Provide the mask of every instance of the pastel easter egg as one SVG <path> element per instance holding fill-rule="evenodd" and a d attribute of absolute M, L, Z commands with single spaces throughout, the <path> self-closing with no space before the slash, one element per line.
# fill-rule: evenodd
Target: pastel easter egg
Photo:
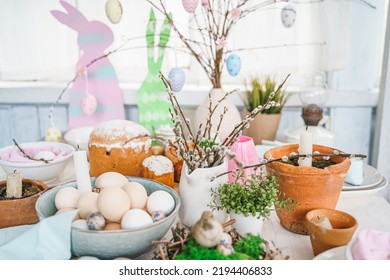
<path fill-rule="evenodd" d="M 111 23 L 115 24 L 119 23 L 122 17 L 123 11 L 122 5 L 121 5 L 120 1 L 116 0 L 108 0 L 105 6 L 106 14 Z"/>
<path fill-rule="evenodd" d="M 97 106 L 97 100 L 95 96 L 88 94 L 87 95 L 83 97 L 81 103 L 81 107 L 83 112 L 86 116 L 90 116 L 94 114 L 96 110 Z"/>
<path fill-rule="evenodd" d="M 293 26 L 296 20 L 296 12 L 295 8 L 291 5 L 289 4 L 284 7 L 281 12 L 281 20 L 284 26 L 284 27 L 289 28 Z"/>
<path fill-rule="evenodd" d="M 171 82 L 172 91 L 176 92 L 180 92 L 182 89 L 184 85 L 185 81 L 185 73 L 183 69 L 178 67 L 170 69 L 168 76 Z"/>
<path fill-rule="evenodd" d="M 198 5 L 199 0 L 182 0 L 182 3 L 185 10 L 189 13 L 194 13 Z"/>
<path fill-rule="evenodd" d="M 235 76 L 240 72 L 241 66 L 241 60 L 239 56 L 235 54 L 232 54 L 228 56 L 227 61 L 226 63 L 228 72 L 231 76 Z"/>
<path fill-rule="evenodd" d="M 62 137 L 62 133 L 61 130 L 55 127 L 50 127 L 45 133 L 45 141 L 54 142 L 60 142 Z"/>

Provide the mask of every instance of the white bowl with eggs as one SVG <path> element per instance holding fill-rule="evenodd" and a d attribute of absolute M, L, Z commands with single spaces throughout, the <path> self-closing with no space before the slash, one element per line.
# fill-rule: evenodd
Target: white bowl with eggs
<path fill-rule="evenodd" d="M 38 142 L 20 143 L 20 148 L 33 158 L 37 159 L 41 158 L 49 160 L 48 162 L 31 160 L 23 156 L 19 149 L 14 145 L 4 147 L 0 149 L 0 165 L 6 173 L 20 172 L 23 178 L 43 181 L 45 183 L 49 183 L 57 179 L 60 174 L 68 163 L 72 158 L 75 151 L 75 148 L 69 144 L 57 142 L 49 142 L 42 141 Z"/>
<path fill-rule="evenodd" d="M 102 259 L 113 259 L 122 257 L 129 258 L 134 258 L 150 250 L 153 246 L 152 241 L 157 240 L 161 240 L 171 228 L 177 217 L 180 206 L 180 198 L 175 190 L 165 185 L 155 181 L 143 178 L 135 177 L 126 177 L 131 182 L 136 182 L 143 185 L 149 198 L 152 194 L 159 191 L 165 191 L 174 201 L 173 209 L 170 214 L 160 220 L 144 225 L 139 226 L 134 228 L 126 229 L 102 230 L 91 230 L 72 227 L 71 234 L 71 243 L 72 255 L 77 257 L 86 256 L 93 256 Z M 55 187 L 40 196 L 36 204 L 36 210 L 40 220 L 53 215 L 57 212 L 56 203 L 56 196 L 59 191 L 64 188 L 71 187 L 76 188 L 76 182 L 72 182 L 67 184 Z M 111 186 L 102 189 L 99 195 L 106 189 L 113 189 L 118 187 Z M 94 187 L 96 178 L 92 178 L 91 181 Z M 130 223 L 138 221 L 129 219 Z"/>

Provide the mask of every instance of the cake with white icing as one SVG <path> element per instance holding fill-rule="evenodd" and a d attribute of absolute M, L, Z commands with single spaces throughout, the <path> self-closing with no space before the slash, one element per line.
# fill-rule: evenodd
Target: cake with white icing
<path fill-rule="evenodd" d="M 142 164 L 142 177 L 158 181 L 170 187 L 174 187 L 174 170 L 172 161 L 168 157 L 157 155 L 159 156 L 152 156 L 145 158 Z"/>
<path fill-rule="evenodd" d="M 110 171 L 117 172 L 127 176 L 141 176 L 142 172 L 142 163 L 144 159 L 151 155 L 151 141 L 148 130 L 136 122 L 125 120 L 112 120 L 100 124 L 95 127 L 90 136 L 88 146 L 90 166 L 90 175 L 94 177 Z"/>

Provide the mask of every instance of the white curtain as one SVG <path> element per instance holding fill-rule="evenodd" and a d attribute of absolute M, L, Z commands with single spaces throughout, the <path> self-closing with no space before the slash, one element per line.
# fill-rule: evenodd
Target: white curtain
<path fill-rule="evenodd" d="M 295 73 L 294 77 L 290 80 L 290 84 L 301 83 L 300 76 L 317 71 L 332 71 L 343 68 L 348 54 L 346 41 L 349 36 L 349 6 L 355 4 L 351 1 L 327 0 L 323 1 L 291 1 L 296 11 L 296 21 L 292 28 L 285 28 L 281 21 L 281 10 L 288 4 L 284 2 L 273 5 L 248 16 L 236 25 L 228 41 L 228 49 L 247 49 L 236 53 L 241 57 L 242 69 L 238 76 L 230 77 L 224 68 L 223 82 L 229 84 L 241 84 L 252 75 L 272 74 L 281 79 L 288 73 Z M 54 0 L 31 1 L 27 0 L 0 0 L 0 80 L 38 81 L 57 80 L 66 81 L 73 77 L 79 53 L 76 32 L 59 22 L 50 14 L 50 10 L 65 11 L 58 1 Z M 127 39 L 132 38 L 121 50 L 110 56 L 120 81 L 140 84 L 146 76 L 147 68 L 145 29 L 149 16 L 150 4 L 143 0 L 121 0 L 123 8 L 123 17 L 121 22 L 117 24 L 110 23 L 105 14 L 105 0 L 65 0 L 71 4 L 75 5 L 84 13 L 89 20 L 98 20 L 107 24 L 114 31 L 115 41 L 106 51 L 115 49 L 122 45 Z M 174 45 L 181 44 L 173 31 L 162 69 L 167 72 L 171 68 L 177 66 L 185 67 L 188 83 L 208 85 L 209 82 L 202 70 L 190 56 L 174 48 Z M 191 17 L 185 12 L 180 0 L 170 0 L 166 2 L 181 30 L 189 34 L 186 28 L 191 22 Z M 158 21 L 157 32 L 163 19 L 159 12 L 155 11 Z"/>

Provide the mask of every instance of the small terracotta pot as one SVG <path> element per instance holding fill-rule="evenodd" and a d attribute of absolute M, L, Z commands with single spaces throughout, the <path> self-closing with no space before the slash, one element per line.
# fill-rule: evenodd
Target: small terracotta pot
<path fill-rule="evenodd" d="M 287 209 L 277 209 L 276 213 L 280 220 L 282 226 L 292 232 L 307 235 L 308 231 L 305 222 L 305 216 L 308 211 L 321 208 L 334 209 L 339 198 L 344 182 L 346 175 L 351 163 L 349 158 L 337 157 L 331 157 L 332 161 L 337 163 L 324 169 L 312 167 L 301 167 L 279 162 L 274 162 L 265 165 L 268 173 L 276 178 L 279 185 L 279 189 L 285 197 L 290 198 L 299 204 L 291 212 Z M 276 159 L 284 156 L 288 156 L 293 152 L 298 153 L 299 144 L 293 144 L 273 148 L 267 151 L 264 156 L 267 159 L 271 157 Z M 335 149 L 328 147 L 317 145 L 313 145 L 313 152 L 317 151 L 324 154 L 332 154 Z"/>
<path fill-rule="evenodd" d="M 335 247 L 346 245 L 351 239 L 353 235 L 356 230 L 358 224 L 355 218 L 349 214 L 344 212 L 332 209 L 315 209 L 307 213 L 305 218 L 307 226 L 309 231 L 313 252 L 315 256 L 319 254 L 324 251 L 328 250 Z M 318 224 L 317 220 L 325 217 L 328 218 L 333 229 L 327 229 Z"/>
<path fill-rule="evenodd" d="M 280 121 L 281 117 L 281 114 L 259 114 L 251 121 L 250 126 L 247 130 L 246 133 L 249 137 L 253 138 L 254 143 L 257 145 L 261 145 L 262 140 L 267 140 L 274 141 L 276 136 Z"/>
<path fill-rule="evenodd" d="M 35 208 L 35 204 L 38 198 L 48 187 L 43 182 L 29 179 L 22 179 L 23 183 L 30 183 L 39 187 L 42 191 L 32 196 L 21 198 L 17 198 L 10 200 L 0 200 L 0 228 L 3 228 L 21 225 L 34 224 L 39 221 Z M 1 181 L 0 185 L 5 185 L 7 181 Z"/>

